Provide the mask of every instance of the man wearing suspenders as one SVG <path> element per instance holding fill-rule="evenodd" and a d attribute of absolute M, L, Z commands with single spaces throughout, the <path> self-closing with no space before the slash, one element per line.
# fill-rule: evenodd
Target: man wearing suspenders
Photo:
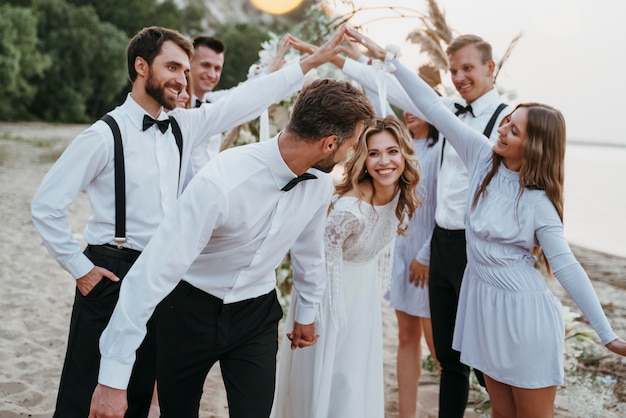
<path fill-rule="evenodd" d="M 439 399 L 439 418 L 462 418 L 467 404 L 469 387 L 469 368 L 460 362 L 460 353 L 452 349 L 452 341 L 461 282 L 467 261 L 466 252 L 465 229 L 466 205 L 468 197 L 468 171 L 453 147 L 444 143 L 437 187 L 437 206 L 435 216 L 436 224 L 431 243 L 431 254 L 429 270 L 429 294 L 434 344 L 437 357 L 441 365 L 441 373 Z M 494 64 L 491 46 L 480 37 L 473 35 L 463 35 L 454 39 L 446 49 L 452 81 L 465 103 L 453 103 L 455 112 L 465 123 L 482 132 L 493 141 L 497 138 L 497 128 L 502 118 L 510 112 L 501 102 L 494 84 Z M 479 380 L 483 377 L 477 372 Z"/>
<path fill-rule="evenodd" d="M 76 280 L 76 290 L 65 361 L 59 387 L 55 418 L 88 417 L 92 392 L 96 388 L 100 358 L 98 340 L 110 317 L 118 298 L 120 282 L 149 241 L 162 219 L 175 205 L 185 180 L 179 173 L 187 173 L 192 149 L 205 146 L 211 136 L 235 127 L 256 117 L 270 105 L 295 92 L 302 86 L 304 73 L 330 59 L 331 53 L 323 48 L 294 65 L 240 86 L 218 103 L 194 109 L 175 109 L 177 96 L 186 87 L 193 45 L 178 32 L 160 27 L 149 27 L 142 30 L 130 40 L 127 51 L 128 68 L 132 89 L 125 102 L 109 113 L 108 121 L 98 121 L 75 138 L 44 178 L 30 206 L 33 222 L 49 252 Z M 149 324 L 148 334 L 138 351 L 128 390 L 128 417 L 146 417 L 149 408 L 155 380 L 155 344 Z M 93 210 L 83 235 L 88 245 L 84 252 L 73 236 L 67 217 L 67 208 L 82 190 L 86 190 Z M 166 114 L 163 108 L 172 110 Z"/>

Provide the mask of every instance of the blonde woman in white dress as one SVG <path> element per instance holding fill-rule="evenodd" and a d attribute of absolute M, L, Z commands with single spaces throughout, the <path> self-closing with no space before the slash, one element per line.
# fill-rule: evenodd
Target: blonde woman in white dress
<path fill-rule="evenodd" d="M 383 287 L 390 279 L 394 240 L 398 233 L 404 234 L 407 223 L 420 203 L 416 193 L 419 176 L 410 133 L 394 115 L 383 119 L 379 118 L 365 130 L 352 157 L 346 164 L 344 179 L 337 187 L 327 220 L 325 240 L 328 281 L 320 314 L 315 324 L 320 336 L 316 345 L 302 350 L 291 351 L 287 335 L 283 341 L 279 359 L 277 387 L 272 416 L 276 418 L 304 417 L 309 418 L 384 418 L 384 392 L 381 300 Z M 297 305 L 291 305 L 286 323 L 293 318 Z"/>

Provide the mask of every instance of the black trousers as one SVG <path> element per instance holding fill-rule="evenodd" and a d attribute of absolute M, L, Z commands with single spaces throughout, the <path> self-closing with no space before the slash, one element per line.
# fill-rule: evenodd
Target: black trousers
<path fill-rule="evenodd" d="M 104 278 L 84 297 L 77 288 L 71 317 L 67 351 L 62 372 L 54 417 L 63 418 L 84 418 L 88 416 L 91 398 L 97 382 L 100 362 L 99 339 L 109 320 L 118 299 L 120 284 Z M 137 358 L 128 389 L 128 400 L 129 408 L 125 416 L 129 418 L 146 418 L 149 409 L 155 380 L 156 350 L 153 325 L 150 321 L 147 336 L 137 352 Z M 113 272 L 120 278 L 124 277 L 140 253 L 132 250 L 124 251 L 102 246 L 88 246 L 83 253 L 96 265 L 103 267 Z"/>
<path fill-rule="evenodd" d="M 183 280 L 159 305 L 155 312 L 158 351 L 157 380 L 161 418 L 197 418 L 204 383 L 207 375 L 212 366 L 219 361 L 227 395 L 230 418 L 264 418 L 270 415 L 275 385 L 276 357 L 278 346 L 278 323 L 283 314 L 275 292 L 255 298 L 229 304 L 194 287 Z"/>
<path fill-rule="evenodd" d="M 439 418 L 462 418 L 467 404 L 469 389 L 469 367 L 460 362 L 460 353 L 452 349 L 452 343 L 461 283 L 467 262 L 465 234 L 464 230 L 448 230 L 435 226 L 431 243 L 431 255 L 429 271 L 429 295 L 433 336 L 434 344 L 437 357 L 441 365 L 441 373 L 439 397 Z"/>

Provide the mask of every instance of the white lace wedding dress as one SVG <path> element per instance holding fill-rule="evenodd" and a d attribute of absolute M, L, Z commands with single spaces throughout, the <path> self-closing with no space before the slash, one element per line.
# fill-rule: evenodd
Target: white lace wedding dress
<path fill-rule="evenodd" d="M 316 321 L 316 331 L 321 337 L 313 347 L 291 351 L 288 338 L 283 337 L 278 366 L 276 395 L 271 416 L 275 418 L 364 418 L 384 418 L 383 354 L 381 306 L 382 285 L 389 282 L 394 239 L 397 234 L 398 220 L 395 214 L 397 197 L 385 206 L 372 206 L 353 197 L 342 197 L 337 200 L 327 220 L 325 238 L 328 281 L 319 317 Z M 296 306 L 290 306 L 285 329 L 291 330 Z"/>

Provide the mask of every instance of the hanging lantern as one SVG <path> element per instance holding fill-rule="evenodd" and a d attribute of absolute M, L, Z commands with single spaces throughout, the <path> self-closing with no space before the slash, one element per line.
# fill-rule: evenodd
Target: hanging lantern
<path fill-rule="evenodd" d="M 264 12 L 277 15 L 287 13 L 293 10 L 301 4 L 303 0 L 251 0 L 252 4 L 260 10 Z"/>

